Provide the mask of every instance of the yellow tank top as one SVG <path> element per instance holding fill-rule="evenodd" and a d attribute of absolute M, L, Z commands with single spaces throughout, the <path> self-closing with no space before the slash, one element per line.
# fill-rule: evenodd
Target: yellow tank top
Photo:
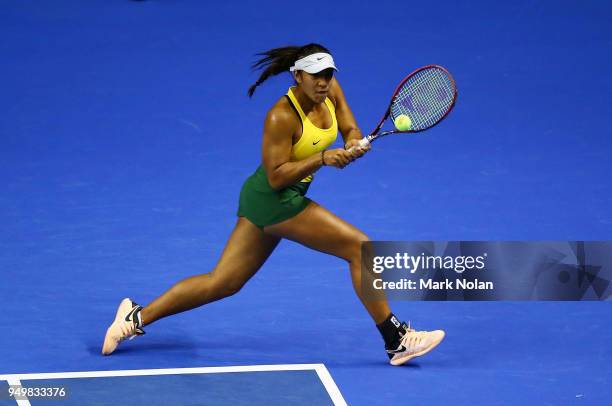
<path fill-rule="evenodd" d="M 299 115 L 302 122 L 302 134 L 298 142 L 292 146 L 291 155 L 291 161 L 297 161 L 305 159 L 322 151 L 334 143 L 337 137 L 338 127 L 335 111 L 335 107 L 332 101 L 328 98 L 325 99 L 325 103 L 332 117 L 332 126 L 326 129 L 322 129 L 315 126 L 304 113 L 295 96 L 291 88 L 288 89 L 287 96 Z M 311 182 L 314 175 L 310 175 L 300 181 L 302 182 Z"/>

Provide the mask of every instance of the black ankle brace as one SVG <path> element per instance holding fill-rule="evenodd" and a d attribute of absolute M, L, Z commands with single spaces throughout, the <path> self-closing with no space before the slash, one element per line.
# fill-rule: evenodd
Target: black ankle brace
<path fill-rule="evenodd" d="M 383 322 L 377 325 L 377 329 L 378 328 L 385 342 L 387 348 L 397 347 L 398 344 L 403 332 L 402 329 L 402 325 L 392 312 Z"/>

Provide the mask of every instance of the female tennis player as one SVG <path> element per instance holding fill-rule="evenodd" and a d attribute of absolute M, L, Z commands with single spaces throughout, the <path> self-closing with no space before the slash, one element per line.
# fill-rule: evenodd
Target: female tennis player
<path fill-rule="evenodd" d="M 336 67 L 329 50 L 319 44 L 309 44 L 301 47 L 293 46 L 274 49 L 258 54 L 263 57 L 254 64 L 254 68 L 263 70 L 260 77 L 248 91 L 249 97 L 268 77 L 289 71 L 293 75 L 294 85 L 271 107 L 266 116 L 263 135 L 262 163 L 244 183 L 239 197 L 238 220 L 215 268 L 209 273 L 189 277 L 177 283 L 147 306 L 143 307 L 126 298 L 120 304 L 114 321 L 107 330 L 102 350 L 105 355 L 111 354 L 122 340 L 144 334 L 143 327 L 167 316 L 186 311 L 235 294 L 261 267 L 282 238 L 293 240 L 305 246 L 343 259 L 348 262 L 354 289 L 382 335 L 391 365 L 400 365 L 433 349 L 444 338 L 444 332 L 440 330 L 429 332 L 414 330 L 393 315 L 385 298 L 378 300 L 365 300 L 361 292 L 361 243 L 369 238 L 364 233 L 305 196 L 316 172 L 325 166 L 341 169 L 366 153 L 370 147 L 360 148 L 358 143 L 362 136 L 340 86 L 334 75 Z M 335 141 L 339 130 L 342 135 L 345 147 L 328 149 Z"/>

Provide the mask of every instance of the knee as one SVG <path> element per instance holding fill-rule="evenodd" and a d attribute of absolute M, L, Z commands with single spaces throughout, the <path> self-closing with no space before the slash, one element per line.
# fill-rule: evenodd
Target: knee
<path fill-rule="evenodd" d="M 356 262 L 360 262 L 362 254 L 362 244 L 370 240 L 368 236 L 362 232 L 355 232 L 351 239 L 351 241 L 348 245 L 348 250 L 347 261 L 351 263 Z"/>
<path fill-rule="evenodd" d="M 223 278 L 215 277 L 213 271 L 213 288 L 216 297 L 223 298 L 228 297 L 237 294 L 241 290 L 244 285 L 244 281 L 232 278 Z"/>

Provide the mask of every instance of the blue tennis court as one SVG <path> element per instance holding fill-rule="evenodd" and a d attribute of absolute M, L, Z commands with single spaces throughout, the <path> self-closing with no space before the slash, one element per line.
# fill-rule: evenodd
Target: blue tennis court
<path fill-rule="evenodd" d="M 325 367 L 320 365 L 292 365 L 198 368 L 62 373 L 3 376 L 3 386 L 8 386 L 13 389 L 19 404 L 38 405 L 50 400 L 57 401 L 67 405 L 112 405 L 126 403 L 156 405 L 181 404 L 192 405 L 223 405 L 227 404 L 242 405 L 305 405 L 316 404 L 341 405 L 346 404 Z M 17 388 L 24 390 L 31 388 L 30 396 L 25 392 L 15 392 Z M 10 400 L 3 399 L 6 404 L 12 404 Z"/>
<path fill-rule="evenodd" d="M 376 126 L 399 79 L 420 66 L 439 63 L 453 73 L 460 94 L 453 112 L 439 126 L 420 134 L 391 136 L 374 144 L 371 152 L 345 169 L 321 168 L 308 196 L 378 241 L 431 240 L 612 240 L 612 135 L 609 127 L 610 61 L 612 53 L 612 3 L 602 1 L 412 2 L 385 0 L 374 2 L 203 2 L 192 0 L 0 1 L 1 56 L 0 129 L 0 386 L 4 394 L 11 382 L 68 386 L 71 396 L 56 404 L 134 404 L 329 404 L 370 405 L 405 404 L 502 405 L 602 405 L 611 403 L 612 330 L 610 301 L 556 302 L 391 302 L 394 313 L 423 330 L 444 328 L 447 337 L 434 351 L 400 368 L 390 367 L 379 332 L 353 292 L 346 262 L 283 240 L 263 267 L 236 296 L 158 321 L 146 329 L 148 334 L 123 343 L 111 357 L 100 356 L 102 340 L 121 298 L 128 297 L 141 304 L 149 303 L 180 279 L 212 270 L 235 224 L 240 187 L 261 161 L 262 130 L 266 113 L 292 83 L 289 74 L 271 78 L 249 99 L 245 93 L 258 77 L 249 69 L 256 53 L 278 46 L 318 42 L 331 49 L 340 72 L 336 75 L 364 134 Z M 18 403 L 2 394 L 0 405 Z M 32 406 L 46 402 L 32 397 Z"/>

